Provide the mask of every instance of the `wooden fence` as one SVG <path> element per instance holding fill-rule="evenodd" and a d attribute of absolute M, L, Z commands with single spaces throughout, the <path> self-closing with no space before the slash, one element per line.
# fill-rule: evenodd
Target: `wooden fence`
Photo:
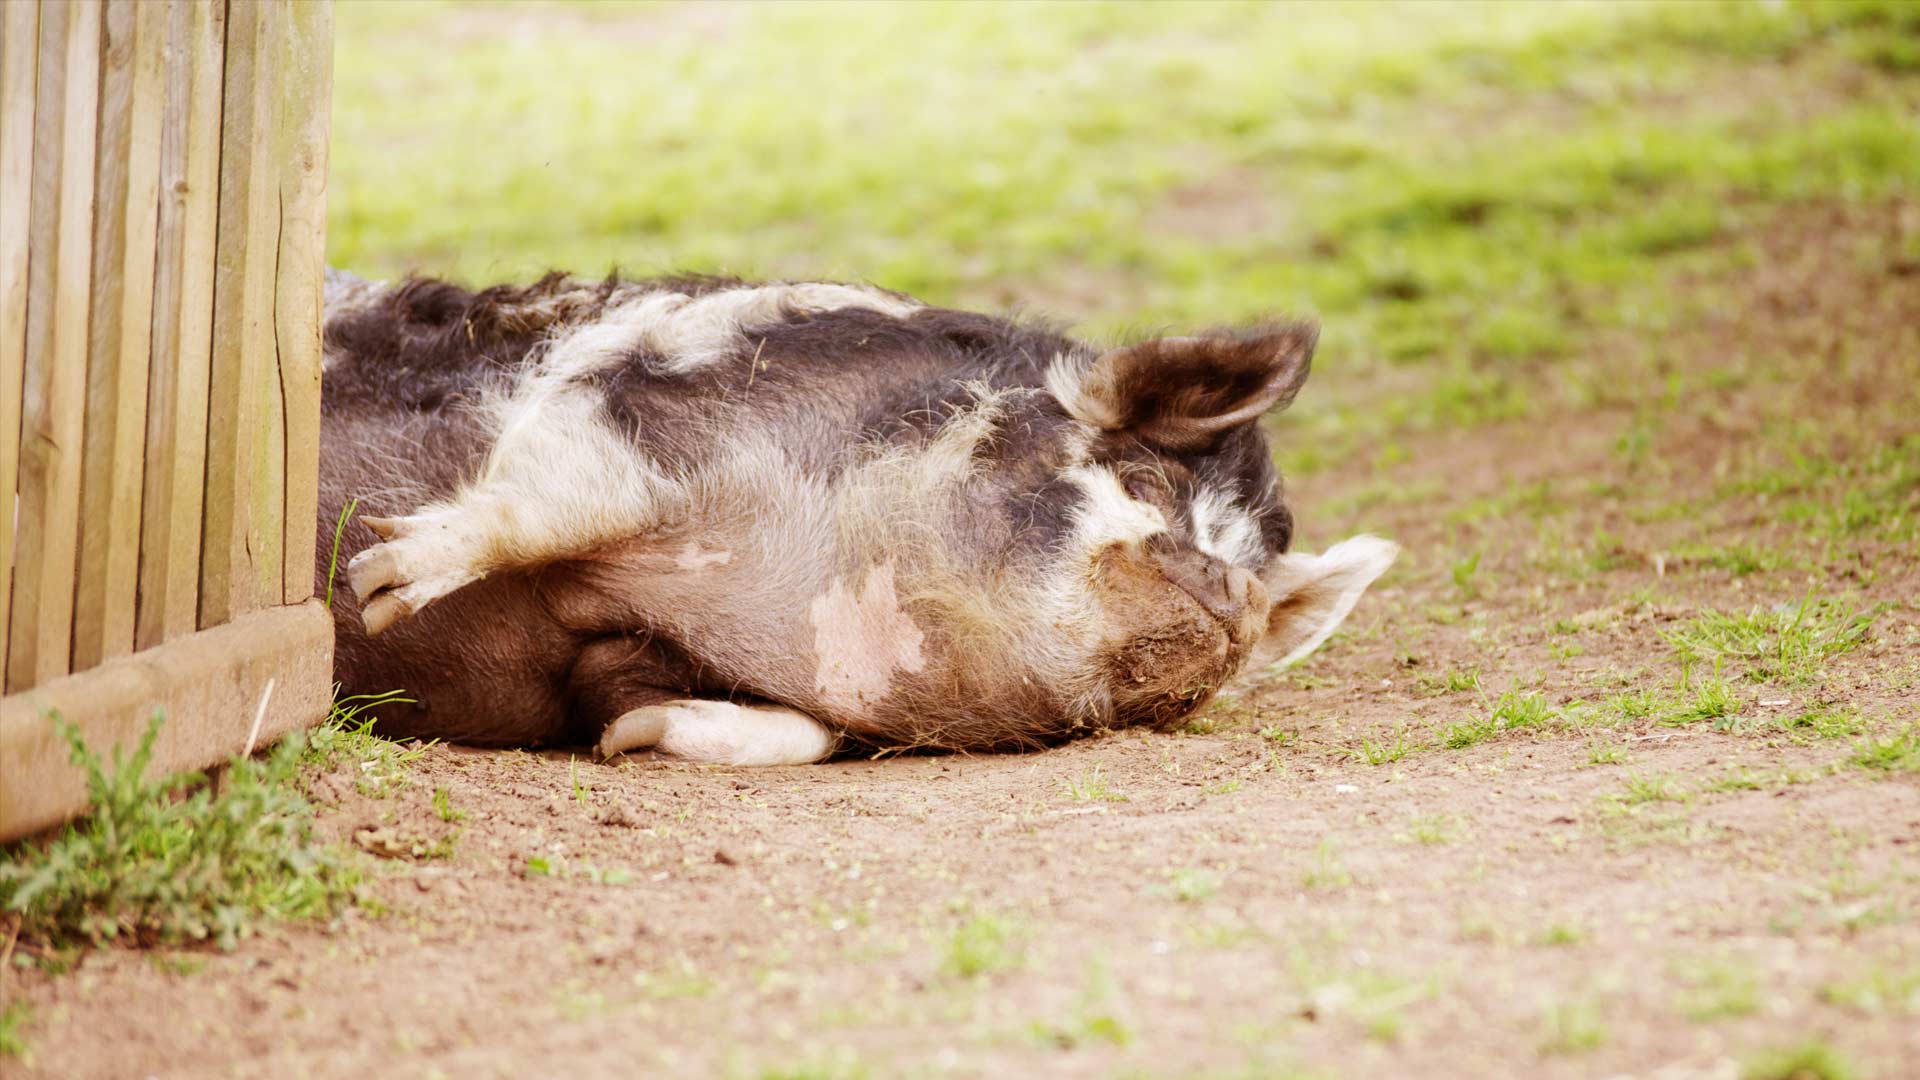
<path fill-rule="evenodd" d="M 0 703 L 0 840 L 35 831 L 85 808 L 85 791 L 50 716 L 60 713 L 100 748 L 135 740 L 156 707 L 167 712 L 155 769 L 197 768 L 324 715 L 331 691 L 331 622 L 313 597 L 325 188 L 331 89 L 331 10 L 325 3 L 282 0 L 6 0 L 0 7 L 0 480 L 11 525 L 0 536 L 0 644 L 6 696 Z"/>

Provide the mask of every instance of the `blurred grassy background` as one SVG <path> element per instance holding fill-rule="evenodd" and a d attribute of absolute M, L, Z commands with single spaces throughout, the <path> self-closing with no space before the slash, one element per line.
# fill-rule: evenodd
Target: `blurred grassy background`
<path fill-rule="evenodd" d="M 1812 45 L 1839 42 L 1829 65 L 1862 56 L 1890 70 L 1920 65 L 1912 5 L 1543 3 L 650 5 L 411 3 L 340 6 L 330 255 L 336 264 L 381 276 L 412 269 L 478 280 L 525 278 L 546 269 L 722 269 L 749 275 L 863 277 L 949 303 L 1046 299 L 1048 309 L 1104 323 L 1236 319 L 1280 309 L 1338 313 L 1386 302 L 1494 312 L 1480 346 L 1496 355 L 1553 349 L 1552 286 L 1630 276 L 1645 256 L 1701 244 L 1719 231 L 1730 194 L 1771 199 L 1841 192 L 1859 198 L 1914 180 L 1920 137 L 1902 100 L 1823 95 L 1824 70 L 1789 68 Z M 1425 315 L 1385 319 L 1391 353 L 1421 353 L 1434 335 Z M 1800 87 L 1747 86 L 1770 76 Z"/>
<path fill-rule="evenodd" d="M 341 4 L 329 245 L 332 264 L 380 277 L 415 270 L 487 284 L 560 268 L 586 273 L 703 269 L 753 276 L 867 279 L 942 303 L 1045 311 L 1096 333 L 1226 323 L 1286 311 L 1325 319 L 1321 361 L 1378 375 L 1318 389 L 1295 422 L 1316 434 L 1285 452 L 1293 470 L 1402 432 L 1525 416 L 1545 393 L 1585 406 L 1607 395 L 1605 367 L 1568 368 L 1564 387 L 1515 374 L 1583 351 L 1596 333 L 1623 328 L 1648 349 L 1690 300 L 1662 284 L 1698 263 L 1756 257 L 1735 241 L 1793 202 L 1876 203 L 1920 189 L 1920 3 L 1824 3 L 758 4 Z"/>

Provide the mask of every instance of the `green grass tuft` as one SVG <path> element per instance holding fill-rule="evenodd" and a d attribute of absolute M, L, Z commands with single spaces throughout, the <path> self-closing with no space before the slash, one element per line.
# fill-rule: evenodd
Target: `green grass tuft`
<path fill-rule="evenodd" d="M 947 943 L 941 968 L 947 975 L 969 980 L 1020 966 L 1024 961 L 1024 952 L 1018 931 L 1009 921 L 996 916 L 983 914 L 971 917 L 955 929 Z"/>
<path fill-rule="evenodd" d="M 71 748 L 72 762 L 85 770 L 92 811 L 49 841 L 28 841 L 9 849 L 0 865 L 0 909 L 18 915 L 24 937 L 56 947 L 124 942 L 141 945 L 209 942 L 228 950 L 262 921 L 326 917 L 348 902 L 361 878 L 360 870 L 338 852 L 311 839 L 312 808 L 297 788 L 305 747 L 299 735 L 285 740 L 260 760 L 234 758 L 216 786 L 197 773 L 152 780 L 145 775 L 163 720 L 156 714 L 130 756 L 116 747 L 108 763 L 87 746 L 76 728 L 55 716 L 56 728 Z"/>
<path fill-rule="evenodd" d="M 1810 1041 L 1797 1046 L 1766 1051 L 1751 1057 L 1742 1067 L 1740 1080 L 1853 1080 L 1862 1075 L 1835 1050 L 1824 1042 Z"/>
<path fill-rule="evenodd" d="M 1686 624 L 1666 631 L 1665 637 L 1685 664 L 1722 659 L 1745 662 L 1748 679 L 1794 686 L 1812 682 L 1821 675 L 1824 661 L 1864 645 L 1875 616 L 1835 602 L 1818 600 L 1810 594 L 1797 605 L 1784 605 L 1767 611 L 1756 608 L 1741 616 L 1709 610 Z"/>

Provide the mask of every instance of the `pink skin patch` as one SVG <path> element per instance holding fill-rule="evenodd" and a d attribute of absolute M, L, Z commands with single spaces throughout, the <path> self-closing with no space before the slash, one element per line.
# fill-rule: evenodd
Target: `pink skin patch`
<path fill-rule="evenodd" d="M 921 647 L 925 636 L 899 604 L 893 563 L 889 562 L 868 569 L 858 594 L 837 578 L 828 592 L 813 598 L 808 616 L 816 631 L 815 647 L 818 660 L 815 688 L 824 703 L 838 712 L 858 713 L 888 697 L 895 671 L 918 672 L 926 666 Z"/>

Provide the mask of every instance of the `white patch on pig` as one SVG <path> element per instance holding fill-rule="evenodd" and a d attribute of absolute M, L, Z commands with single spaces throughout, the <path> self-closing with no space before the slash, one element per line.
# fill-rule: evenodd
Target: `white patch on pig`
<path fill-rule="evenodd" d="M 667 307 L 646 329 L 646 343 L 661 355 L 661 371 L 681 375 L 710 365 L 738 351 L 747 335 L 781 323 L 794 314 L 849 309 L 864 309 L 904 318 L 922 305 L 870 287 L 829 283 L 793 283 L 723 290 L 691 298 L 675 293 L 678 302 Z"/>
<path fill-rule="evenodd" d="M 1205 487 L 1193 499 L 1189 505 L 1194 537 L 1194 546 L 1204 553 L 1229 564 L 1249 568 L 1257 568 L 1263 560 L 1264 547 L 1258 523 L 1236 500 L 1233 493 Z"/>
<path fill-rule="evenodd" d="M 869 568 L 858 593 L 837 577 L 827 592 L 816 596 L 809 607 L 809 620 L 815 628 L 815 649 L 818 661 L 814 688 L 824 702 L 837 711 L 857 714 L 889 696 L 895 671 L 919 672 L 926 666 L 922 650 L 924 635 L 901 605 L 895 588 L 895 566 L 891 561 Z"/>
<path fill-rule="evenodd" d="M 694 541 L 688 541 L 676 556 L 675 565 L 678 569 L 688 572 L 700 572 L 711 568 L 725 565 L 732 561 L 732 552 L 726 551 L 702 552 Z"/>
<path fill-rule="evenodd" d="M 1121 415 L 1108 397 L 1098 393 L 1090 383 L 1095 358 L 1062 353 L 1055 356 L 1048 366 L 1045 377 L 1046 388 L 1069 416 L 1100 429 L 1109 430 L 1121 427 Z"/>
<path fill-rule="evenodd" d="M 744 706 L 724 701 L 688 700 L 634 711 L 659 715 L 664 721 L 664 730 L 654 747 L 657 751 L 692 762 L 741 766 L 764 766 L 812 763 L 830 755 L 835 739 L 829 730 L 809 716 L 778 706 Z"/>
<path fill-rule="evenodd" d="M 1082 465 L 1067 470 L 1061 475 L 1081 488 L 1087 498 L 1075 507 L 1073 519 L 1076 545 L 1082 551 L 1093 552 L 1114 544 L 1137 544 L 1154 535 L 1168 531 L 1168 521 L 1159 508 L 1130 496 L 1118 476 L 1109 468 L 1097 465 Z"/>

